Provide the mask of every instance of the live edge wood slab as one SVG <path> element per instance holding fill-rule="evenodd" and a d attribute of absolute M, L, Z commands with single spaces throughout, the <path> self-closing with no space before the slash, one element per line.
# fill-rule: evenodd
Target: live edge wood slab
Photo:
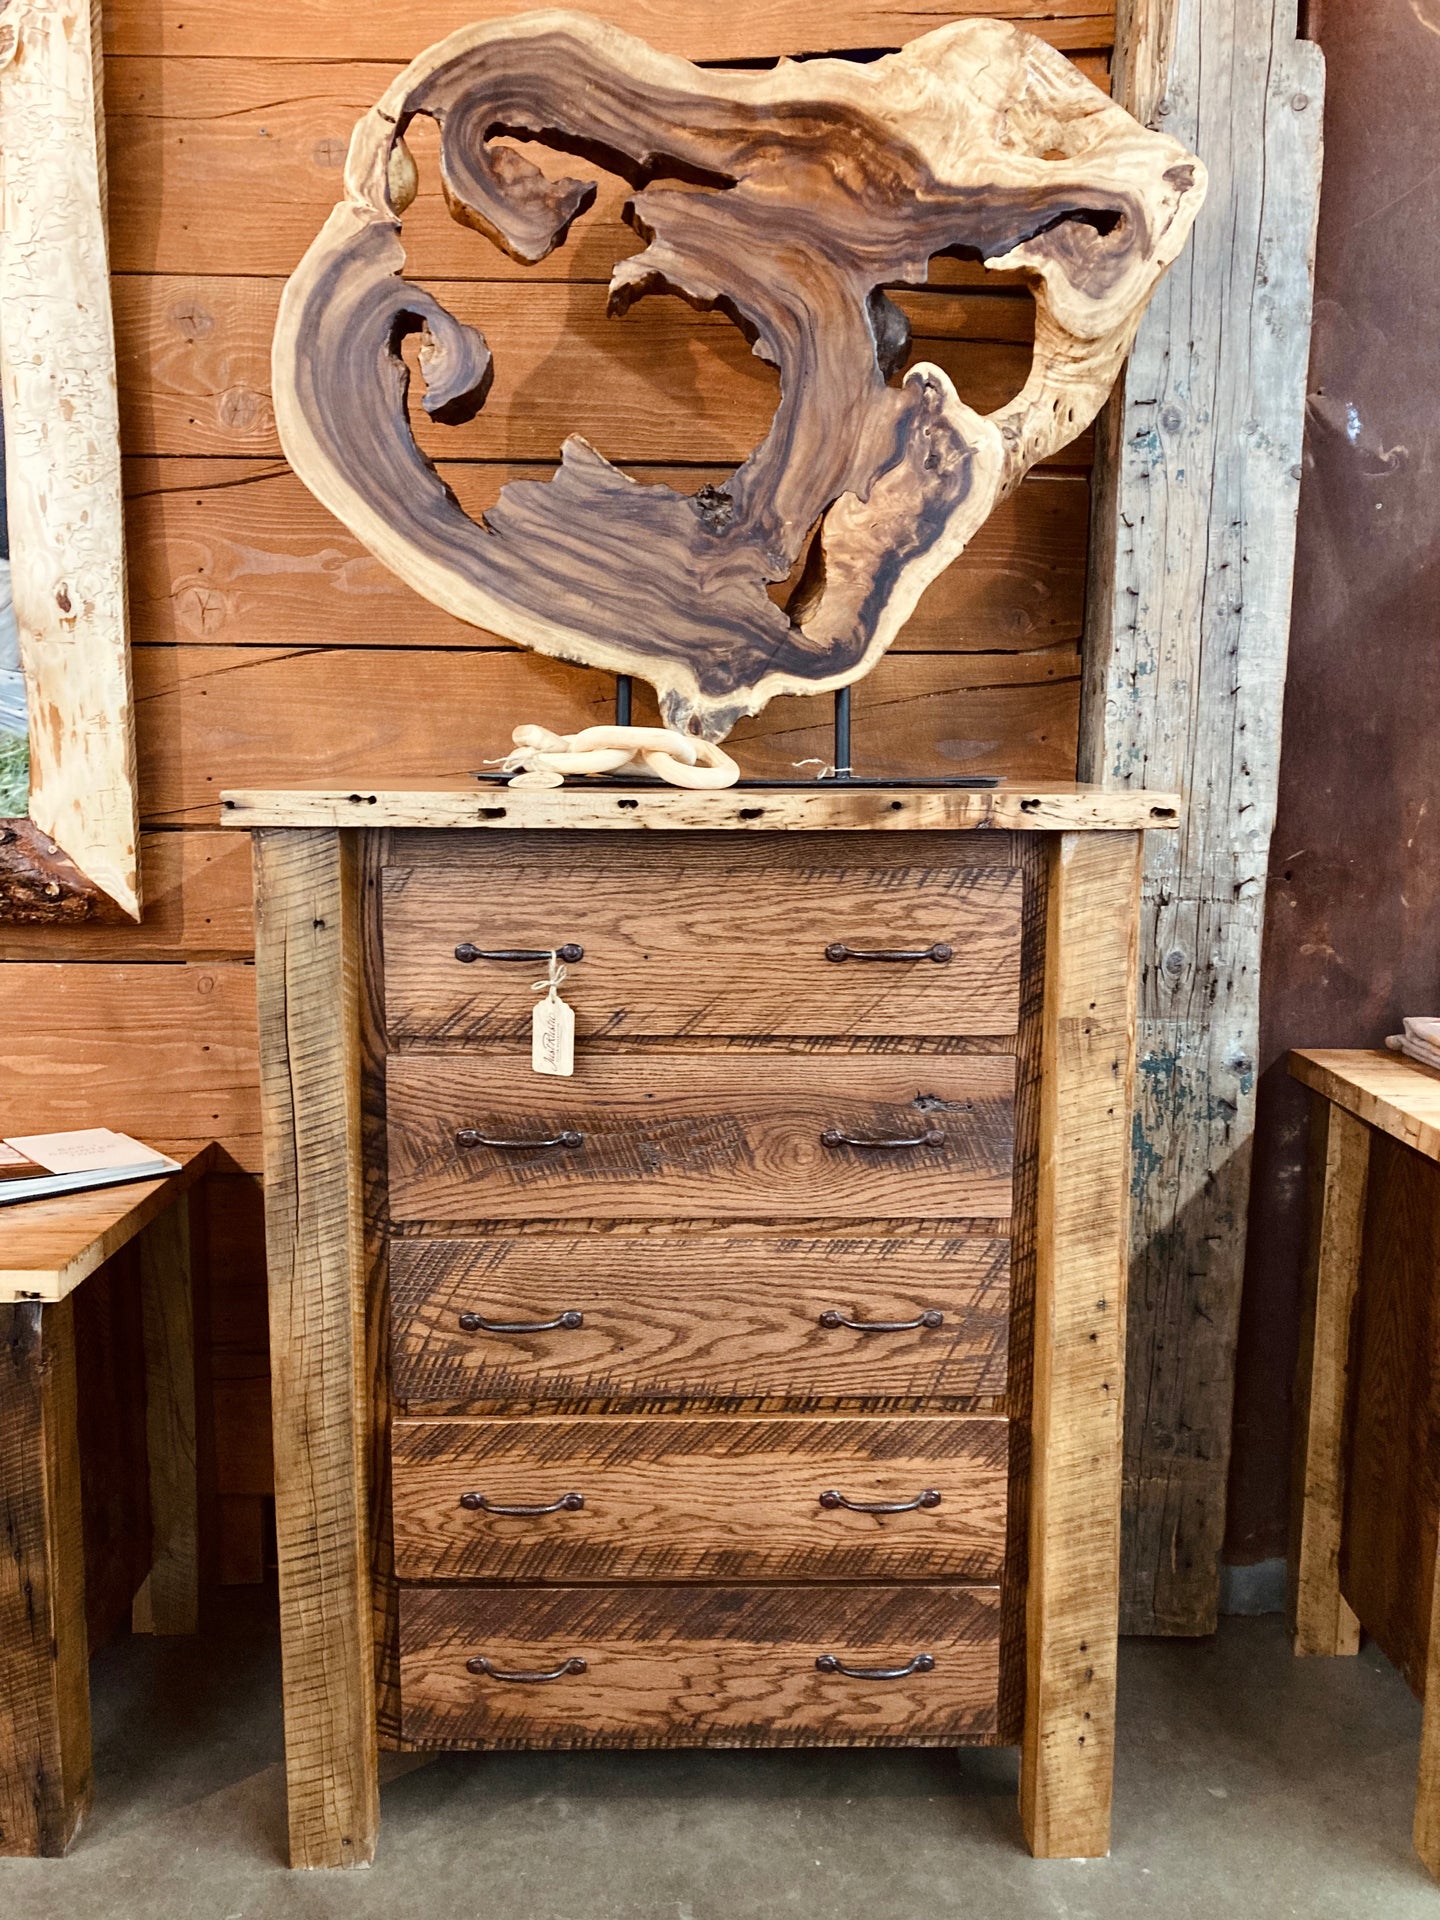
<path fill-rule="evenodd" d="M 911 1580 L 861 1591 L 826 1583 L 741 1589 L 767 1643 L 800 1640 L 853 1602 L 866 1619 L 848 1626 L 883 1656 L 892 1615 L 941 1638 L 941 1693 L 900 1689 L 875 1705 L 891 1718 L 867 1731 L 853 1709 L 821 1725 L 812 1685 L 792 1729 L 783 1714 L 739 1731 L 741 1742 L 1007 1740 L 1021 1746 L 1020 1820 L 1037 1857 L 1094 1856 L 1108 1851 L 1113 1753 L 1130 1129 L 1142 830 L 1179 823 L 1176 797 L 1055 787 L 987 790 L 690 793 L 581 788 L 554 791 L 242 792 L 226 795 L 226 823 L 253 829 L 290 1852 L 294 1866 L 362 1866 L 376 1853 L 380 1745 L 476 1744 L 460 1657 L 487 1636 L 513 1666 L 533 1664 L 540 1614 L 560 1610 L 544 1634 L 594 1631 L 593 1658 L 655 1691 L 651 1718 L 566 1722 L 558 1695 L 530 1688 L 502 1703 L 516 1713 L 512 1745 L 734 1743 L 727 1723 L 667 1707 L 682 1668 L 723 1689 L 746 1647 L 729 1645 L 713 1589 L 630 1583 L 609 1589 L 396 1586 L 395 1547 L 412 1552 L 417 1491 L 406 1485 L 407 1515 L 392 1517 L 391 1450 L 423 1450 L 421 1430 L 392 1410 L 403 1350 L 392 1361 L 389 1243 L 395 1233 L 400 1341 L 419 1336 L 408 1248 L 446 1255 L 435 1223 L 395 1224 L 387 1190 L 386 1049 L 382 874 L 414 853 L 463 882 L 461 851 L 476 829 L 654 829 L 656 862 L 668 859 L 665 828 L 800 832 L 893 826 L 953 834 L 934 854 L 966 870 L 971 833 L 1026 877 L 1018 1029 L 987 1044 L 1012 1056 L 1016 1082 L 1014 1179 L 997 1220 L 958 1222 L 982 1259 L 1007 1232 L 1010 1316 L 987 1327 L 1010 1348 L 1003 1398 L 953 1417 L 1009 1420 L 1009 1525 L 1001 1583 L 927 1588 Z M 609 1301 L 610 1235 L 649 1231 L 651 1222 L 560 1221 L 552 1182 L 528 1219 L 504 1229 L 538 1252 L 559 1233 Z M 890 1233 L 894 1259 L 937 1229 L 909 1221 L 807 1226 L 805 1244 Z M 758 1224 L 718 1271 L 737 1277 L 764 1269 L 766 1304 L 775 1292 L 764 1235 L 795 1233 Z M 966 1468 L 953 1499 L 982 1524 L 982 1483 Z M 456 1062 L 499 1062 L 505 1048 L 448 1041 Z M 717 1446 L 727 1433 L 702 1394 L 690 1411 Z M 976 1714 L 925 1722 L 947 1688 Z M 582 1429 L 560 1408 L 549 1428 L 582 1444 L 607 1413 Z M 511 1422 L 526 1412 L 510 1381 L 489 1414 Z M 964 1631 L 924 1612 L 931 1603 L 974 1618 Z M 456 1378 L 457 1413 L 476 1407 L 473 1381 Z M 675 1422 L 647 1429 L 655 1446 L 677 1445 Z M 703 1615 L 694 1649 L 681 1631 L 686 1608 Z M 887 1041 L 879 1065 L 928 1040 Z M 928 1281 L 964 1286 L 964 1259 Z M 625 1642 L 612 1647 L 592 1615 L 598 1607 Z M 796 1298 L 815 1283 L 802 1248 Z M 458 1717 L 435 1721 L 443 1694 Z M 821 1064 L 845 1039 L 819 1042 Z"/>
<path fill-rule="evenodd" d="M 417 56 L 354 129 L 341 199 L 285 289 L 274 339 L 275 422 L 290 465 L 325 505 L 410 586 L 469 623 L 562 658 L 641 677 L 656 687 L 666 724 L 717 740 L 777 694 L 835 689 L 869 672 L 937 577 L 1032 466 L 1086 430 L 1107 395 L 1154 287 L 1183 246 L 1206 189 L 1202 164 L 1173 138 L 1144 128 L 1049 45 L 1001 20 L 951 22 L 879 60 L 786 60 L 766 71 L 702 68 L 579 13 L 549 10 L 467 26 Z M 732 475 L 693 494 L 635 480 L 575 433 L 550 480 L 510 484 L 479 521 L 468 516 L 413 438 L 403 340 L 418 333 L 424 412 L 443 425 L 470 420 L 483 406 L 495 372 L 488 342 L 404 273 L 403 219 L 419 180 L 404 134 L 419 115 L 439 124 L 444 195 L 452 217 L 519 262 L 537 263 L 562 244 L 596 197 L 595 181 L 545 175 L 513 143 L 530 140 L 605 167 L 637 189 L 624 218 L 649 244 L 613 266 L 609 313 L 659 293 L 728 315 L 779 375 L 780 401 L 768 434 Z M 1026 277 L 1036 298 L 1035 348 L 1028 379 L 1010 402 L 985 415 L 965 403 L 944 371 L 923 361 L 899 378 L 910 348 L 910 322 L 885 289 L 925 284 L 933 257 L 950 251 Z"/>

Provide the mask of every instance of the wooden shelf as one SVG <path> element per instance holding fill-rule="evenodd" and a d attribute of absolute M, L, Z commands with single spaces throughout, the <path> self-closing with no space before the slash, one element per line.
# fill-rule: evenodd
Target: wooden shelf
<path fill-rule="evenodd" d="M 1291 1074 L 1320 1095 L 1434 1161 L 1440 1162 L 1440 1073 L 1397 1052 L 1385 1050 L 1292 1050 L 1288 1062 Z"/>
<path fill-rule="evenodd" d="M 824 787 L 812 793 L 786 788 L 698 792 L 666 787 L 523 789 L 467 785 L 414 790 L 238 789 L 222 794 L 222 822 L 235 827 L 747 830 L 751 831 L 918 830 L 1128 831 L 1178 828 L 1183 812 L 1177 795 L 1133 789 L 1110 790 L 1067 783 L 1037 783 L 981 789 L 856 788 Z"/>
<path fill-rule="evenodd" d="M 162 1148 L 182 1163 L 179 1172 L 156 1179 L 11 1204 L 0 1209 L 0 1305 L 28 1301 L 56 1304 L 160 1215 L 214 1163 L 214 1149 L 208 1144 L 184 1149 Z"/>

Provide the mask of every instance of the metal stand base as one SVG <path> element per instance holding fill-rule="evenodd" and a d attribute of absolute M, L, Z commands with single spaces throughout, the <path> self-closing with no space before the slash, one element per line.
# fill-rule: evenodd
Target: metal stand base
<path fill-rule="evenodd" d="M 785 779 L 740 779 L 732 789 L 807 790 L 819 784 L 872 789 L 994 788 L 1001 783 L 998 775 L 943 775 L 920 777 L 857 776 L 852 770 L 851 723 L 851 689 L 847 685 L 834 693 L 833 758 L 832 769 L 816 777 Z M 615 721 L 620 727 L 632 724 L 633 680 L 629 675 L 616 675 Z M 567 778 L 566 785 L 613 784 L 628 787 L 647 780 L 647 776 L 626 772 L 610 775 Z M 509 775 L 481 771 L 475 778 L 490 781 L 508 781 Z"/>

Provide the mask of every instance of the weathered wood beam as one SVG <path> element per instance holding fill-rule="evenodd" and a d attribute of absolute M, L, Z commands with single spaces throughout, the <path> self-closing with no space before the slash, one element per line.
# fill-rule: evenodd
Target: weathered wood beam
<path fill-rule="evenodd" d="M 1051 47 L 1002 21 L 964 20 L 933 30 L 880 61 L 790 61 L 763 72 L 702 69 L 576 13 L 544 12 L 466 27 L 415 58 L 354 130 L 342 200 L 287 285 L 276 327 L 272 379 L 276 425 L 291 465 L 324 504 L 409 585 L 468 622 L 555 656 L 648 680 L 668 725 L 718 740 L 777 695 L 846 686 L 872 670 L 924 593 L 1030 468 L 1084 431 L 1108 393 L 1150 293 L 1184 242 L 1204 192 L 1204 169 L 1177 140 L 1141 128 Z M 773 421 L 733 475 L 691 493 L 637 482 L 573 432 L 549 481 L 508 486 L 477 523 L 442 482 L 411 432 L 403 339 L 417 334 L 425 413 L 443 423 L 470 420 L 484 407 L 496 363 L 485 337 L 403 273 L 402 223 L 419 181 L 404 133 L 419 115 L 438 122 L 445 197 L 453 217 L 522 263 L 546 259 L 592 206 L 595 181 L 547 177 L 512 143 L 533 139 L 606 168 L 637 188 L 624 216 L 647 245 L 613 265 L 608 312 L 618 318 L 649 293 L 669 294 L 733 320 L 780 379 Z M 1028 280 L 1036 303 L 1034 353 L 1021 391 L 982 415 L 934 364 L 908 365 L 912 323 L 886 289 L 924 284 L 932 257 L 957 251 Z"/>
<path fill-rule="evenodd" d="M 368 1523 L 368 1429 L 359 1099 L 359 913 L 354 840 L 340 834 L 280 832 L 255 835 L 255 905 L 270 1313 L 277 1549 L 285 1656 L 283 1681 L 290 1862 L 295 1867 L 364 1866 L 373 1860 L 379 1813 Z"/>
<path fill-rule="evenodd" d="M 98 10 L 49 0 L 12 0 L 0 20 L 0 130 L 5 216 L 0 225 L 0 386 L 3 402 L 12 586 L 30 709 L 31 817 L 92 882 L 132 917 L 139 918 L 138 821 L 126 613 L 119 424 L 105 213 L 105 169 Z"/>
<path fill-rule="evenodd" d="M 0 1856 L 62 1855 L 85 1817 L 91 1798 L 90 1709 L 76 1391 L 73 1302 L 43 1307 L 33 1302 L 0 1306 Z"/>
<path fill-rule="evenodd" d="M 1274 816 L 1303 424 L 1324 77 L 1320 50 L 1297 39 L 1294 0 L 1128 0 L 1117 25 L 1116 96 L 1140 116 L 1194 146 L 1210 170 L 1210 201 L 1187 250 L 1153 300 L 1100 435 L 1081 735 L 1080 776 L 1118 786 L 1180 787 L 1189 801 L 1183 830 L 1147 845 L 1134 1143 L 1123 1625 L 1128 1631 L 1207 1633 L 1216 1617 L 1258 1048 L 1258 978 L 1268 850 Z"/>

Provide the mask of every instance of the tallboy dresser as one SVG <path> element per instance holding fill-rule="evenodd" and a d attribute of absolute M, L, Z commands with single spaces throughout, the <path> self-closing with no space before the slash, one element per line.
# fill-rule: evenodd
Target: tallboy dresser
<path fill-rule="evenodd" d="M 1023 1829 L 1036 1855 L 1099 1855 L 1109 1844 L 1133 1027 L 1142 833 L 1178 823 L 1171 796 L 1080 789 L 476 790 L 227 794 L 225 819 L 254 831 L 290 1847 L 297 1866 L 366 1862 L 378 1831 L 378 1749 L 1019 1744 Z M 529 1053 L 534 984 L 559 948 L 578 1031 L 573 1079 L 537 1075 Z"/>

